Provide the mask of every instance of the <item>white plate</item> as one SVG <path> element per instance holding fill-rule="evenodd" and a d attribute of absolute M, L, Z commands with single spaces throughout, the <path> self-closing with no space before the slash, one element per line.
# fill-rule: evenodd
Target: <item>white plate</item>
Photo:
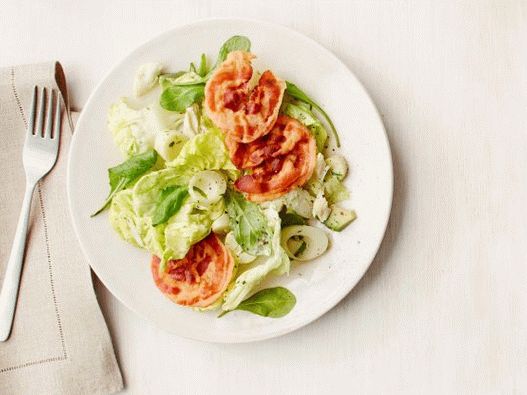
<path fill-rule="evenodd" d="M 363 275 L 374 258 L 384 234 L 391 208 L 393 179 L 390 149 L 383 125 L 373 103 L 360 83 L 345 65 L 330 52 L 309 38 L 282 26 L 250 20 L 215 19 L 202 21 L 171 30 L 140 46 L 115 67 L 98 86 L 89 99 L 78 121 L 70 152 L 68 175 L 69 202 L 75 230 L 85 255 L 97 275 L 111 292 L 127 307 L 170 332 L 189 338 L 214 342 L 246 342 L 260 340 L 285 334 L 301 327 L 321 316 L 339 302 L 355 285 Z M 350 162 L 351 174 L 347 179 L 347 185 L 352 192 L 352 200 L 347 204 L 358 212 L 358 219 L 341 233 L 331 232 L 331 249 L 316 261 L 294 266 L 289 276 L 282 276 L 266 283 L 265 287 L 280 284 L 291 290 L 297 296 L 297 304 L 290 314 L 280 319 L 264 318 L 244 312 L 234 312 L 220 319 L 216 319 L 217 312 L 201 313 L 174 305 L 158 291 L 150 277 L 150 255 L 123 242 L 111 228 L 106 212 L 93 219 L 89 216 L 103 201 L 108 192 L 107 169 L 122 161 L 106 125 L 107 111 L 111 103 L 130 93 L 134 73 L 140 64 L 154 61 L 162 63 L 174 71 L 187 68 L 190 61 L 196 61 L 203 51 L 214 61 L 219 48 L 226 39 L 236 33 L 250 37 L 258 69 L 270 68 L 280 77 L 294 82 L 315 99 L 330 115 L 340 133 L 343 154 Z"/>

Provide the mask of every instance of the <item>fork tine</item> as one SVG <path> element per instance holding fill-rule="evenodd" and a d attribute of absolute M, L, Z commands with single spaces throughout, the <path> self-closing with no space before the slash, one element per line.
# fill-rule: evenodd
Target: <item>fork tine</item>
<path fill-rule="evenodd" d="M 39 87 L 35 86 L 33 91 L 31 108 L 30 111 L 30 115 L 29 122 L 27 128 L 27 133 L 30 134 L 34 134 L 35 124 L 35 120 L 37 109 L 37 100 L 38 88 Z"/>
<path fill-rule="evenodd" d="M 48 97 L 47 103 L 48 101 L 46 112 L 46 127 L 44 132 L 43 137 L 50 138 L 52 138 L 53 116 L 53 106 L 54 96 L 54 91 L 53 89 L 49 91 Z"/>
<path fill-rule="evenodd" d="M 39 109 L 39 114 L 35 134 L 41 137 L 45 136 L 44 135 L 44 128 L 43 130 L 45 114 L 46 100 L 46 89 L 45 87 L 41 89 L 40 100 L 39 99 L 40 104 Z"/>
<path fill-rule="evenodd" d="M 53 132 L 53 138 L 60 138 L 61 130 L 61 98 L 60 94 L 56 91 L 56 99 L 57 97 L 56 104 Z"/>

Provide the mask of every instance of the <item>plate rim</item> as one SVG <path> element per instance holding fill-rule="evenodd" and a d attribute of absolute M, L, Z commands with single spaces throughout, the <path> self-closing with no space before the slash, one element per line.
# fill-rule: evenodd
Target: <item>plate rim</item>
<path fill-rule="evenodd" d="M 179 31 L 195 25 L 218 22 L 231 22 L 252 23 L 274 29 L 280 29 L 310 43 L 315 46 L 344 68 L 354 80 L 372 109 L 382 129 L 383 141 L 389 162 L 388 171 L 388 198 L 385 210 L 382 231 L 377 244 L 370 254 L 360 274 L 329 301 L 326 306 L 307 318 L 298 320 L 292 325 L 267 333 L 250 336 L 240 339 L 235 338 L 217 339 L 204 338 L 197 335 L 182 334 L 167 330 L 126 302 L 119 296 L 113 292 L 104 279 L 99 276 L 97 268 L 92 263 L 88 250 L 82 241 L 73 208 L 71 182 L 73 148 L 77 141 L 78 133 L 74 133 L 70 143 L 67 161 L 67 175 L 66 180 L 68 209 L 75 234 L 84 257 L 99 280 L 112 295 L 127 308 L 142 319 L 163 330 L 167 333 L 172 334 L 188 339 L 211 343 L 221 343 L 228 344 L 256 342 L 278 337 L 290 333 L 310 324 L 324 315 L 342 301 L 363 278 L 373 262 L 385 237 L 393 206 L 394 182 L 393 157 L 390 142 L 380 113 L 371 96 L 361 81 L 346 64 L 331 51 L 314 39 L 288 26 L 273 22 L 251 18 L 223 17 L 214 17 L 197 19 L 189 23 L 179 24 L 148 39 L 137 46 L 125 56 L 117 61 L 104 75 L 92 90 L 82 109 L 75 125 L 75 129 L 84 122 L 86 115 L 85 108 L 90 106 L 99 90 L 114 71 L 126 63 L 138 53 L 156 41 L 175 34 Z"/>

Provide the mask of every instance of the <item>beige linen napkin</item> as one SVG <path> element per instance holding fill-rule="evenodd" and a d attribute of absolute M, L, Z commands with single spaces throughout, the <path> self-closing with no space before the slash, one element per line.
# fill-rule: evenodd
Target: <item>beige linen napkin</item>
<path fill-rule="evenodd" d="M 8 341 L 0 344 L 0 394 L 108 394 L 121 390 L 123 385 L 110 337 L 94 293 L 90 269 L 82 254 L 71 225 L 68 208 L 66 186 L 67 155 L 72 135 L 68 122 L 64 121 L 59 156 L 54 169 L 41 181 L 34 194 L 26 254 L 17 308 L 12 333 Z M 2 223 L 0 234 L 0 285 L 3 278 L 24 192 L 25 178 L 22 163 L 22 152 L 32 90 L 36 84 L 60 89 L 66 103 L 68 99 L 62 67 L 57 62 L 0 69 L 0 216 Z"/>

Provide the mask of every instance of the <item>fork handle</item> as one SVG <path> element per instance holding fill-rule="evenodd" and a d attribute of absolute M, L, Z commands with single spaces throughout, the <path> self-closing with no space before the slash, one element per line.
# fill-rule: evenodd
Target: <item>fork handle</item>
<path fill-rule="evenodd" d="M 6 341 L 10 335 L 16 306 L 24 257 L 28 225 L 32 198 L 36 183 L 27 182 L 25 193 L 13 243 L 6 269 L 4 278 L 0 294 L 0 341 Z"/>

